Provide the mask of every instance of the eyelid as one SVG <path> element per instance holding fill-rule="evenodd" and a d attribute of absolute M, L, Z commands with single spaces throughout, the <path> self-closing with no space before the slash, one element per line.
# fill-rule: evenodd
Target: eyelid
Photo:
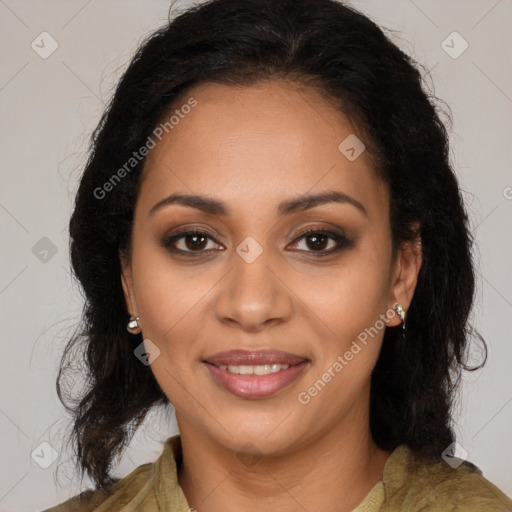
<path fill-rule="evenodd" d="M 205 230 L 192 227 L 186 227 L 162 238 L 161 244 L 164 248 L 176 254 L 180 254 L 195 255 L 208 254 L 213 250 L 200 250 L 196 251 L 176 249 L 172 244 L 188 235 L 201 235 L 218 245 L 222 245 L 212 234 Z M 225 246 L 224 248 L 219 250 L 225 250 Z"/>
<path fill-rule="evenodd" d="M 307 251 L 301 250 L 295 252 L 301 252 L 316 257 L 327 256 L 336 253 L 342 249 L 349 247 L 354 243 L 347 238 L 343 231 L 335 231 L 321 227 L 314 227 L 312 228 L 308 228 L 295 235 L 292 244 L 297 243 L 308 235 L 313 234 L 319 234 L 327 237 L 336 242 L 336 247 L 326 250 L 317 251 L 311 250 Z"/>
<path fill-rule="evenodd" d="M 346 237 L 342 229 L 337 230 L 334 228 L 329 228 L 318 226 L 313 227 L 309 227 L 299 231 L 298 233 L 294 235 L 294 241 L 308 234 L 316 233 L 320 233 L 328 235 L 334 235 L 340 237 Z"/>

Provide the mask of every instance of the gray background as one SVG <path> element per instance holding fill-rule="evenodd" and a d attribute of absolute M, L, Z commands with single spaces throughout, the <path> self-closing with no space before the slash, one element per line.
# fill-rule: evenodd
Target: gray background
<path fill-rule="evenodd" d="M 67 224 L 80 171 L 85 160 L 88 139 L 117 80 L 142 38 L 167 20 L 169 1 L 38 1 L 0 0 L 0 31 L 2 64 L 0 72 L 1 144 L 2 185 L 0 191 L 0 227 L 3 242 L 0 281 L 1 331 L 2 335 L 0 429 L 0 511 L 28 511 L 43 509 L 79 492 L 70 452 L 62 440 L 70 422 L 57 398 L 54 385 L 59 357 L 81 311 L 81 295 L 69 275 Z M 352 3 L 381 24 L 396 31 L 392 39 L 431 70 L 436 95 L 451 105 L 454 121 L 451 133 L 453 163 L 458 171 L 477 241 L 478 275 L 477 302 L 472 322 L 489 343 L 489 360 L 484 370 L 465 376 L 462 399 L 457 402 L 456 415 L 460 455 L 468 451 L 469 459 L 481 467 L 486 477 L 512 496 L 512 390 L 509 366 L 512 359 L 510 332 L 512 312 L 511 237 L 512 211 L 511 138 L 512 85 L 511 0 L 407 0 L 391 1 L 363 0 Z M 122 476 L 140 464 L 154 460 L 161 453 L 163 439 L 176 432 L 175 420 L 156 412 L 136 436 L 115 474 Z M 39 53 L 50 52 L 52 41 L 41 33 L 47 31 L 58 44 L 58 49 L 44 60 Z M 451 33 L 457 31 L 470 46 L 460 56 L 464 41 Z"/>

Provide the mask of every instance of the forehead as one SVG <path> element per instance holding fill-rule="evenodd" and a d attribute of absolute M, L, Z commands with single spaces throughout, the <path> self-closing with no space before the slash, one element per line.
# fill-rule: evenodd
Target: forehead
<path fill-rule="evenodd" d="M 218 196 L 234 206 L 255 208 L 279 202 L 285 197 L 328 189 L 336 189 L 369 203 L 376 208 L 385 208 L 387 201 L 385 188 L 375 172 L 368 152 L 364 151 L 356 158 L 347 158 L 346 145 L 353 146 L 357 152 L 361 151 L 364 137 L 352 123 L 331 103 L 312 88 L 278 80 L 243 87 L 208 83 L 192 88 L 175 105 L 165 118 L 163 123 L 172 119 L 162 131 L 161 138 L 147 156 L 139 200 L 142 207 L 148 208 L 160 198 L 175 192 Z M 195 104 L 193 108 L 183 106 Z"/>

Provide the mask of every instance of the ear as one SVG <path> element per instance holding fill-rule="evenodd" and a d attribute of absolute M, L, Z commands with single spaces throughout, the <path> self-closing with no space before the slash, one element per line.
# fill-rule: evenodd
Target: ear
<path fill-rule="evenodd" d="M 422 262 L 422 251 L 421 238 L 418 237 L 416 240 L 404 243 L 397 253 L 392 276 L 391 289 L 388 308 L 394 310 L 398 302 L 407 313 L 414 294 L 417 282 L 419 272 Z M 391 317 L 387 322 L 387 326 L 396 326 L 402 322 L 397 314 Z"/>
<path fill-rule="evenodd" d="M 121 281 L 127 310 L 129 314 L 138 317 L 139 315 L 135 294 L 134 284 L 132 274 L 132 268 L 129 256 L 124 251 L 119 253 L 121 269 Z"/>

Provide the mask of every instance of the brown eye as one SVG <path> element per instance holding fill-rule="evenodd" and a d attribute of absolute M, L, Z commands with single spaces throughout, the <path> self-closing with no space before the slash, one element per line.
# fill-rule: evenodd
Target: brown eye
<path fill-rule="evenodd" d="M 297 250 L 309 253 L 315 256 L 326 256 L 338 251 L 351 245 L 351 244 L 347 238 L 339 233 L 315 229 L 310 229 L 299 236 L 294 243 Z"/>
<path fill-rule="evenodd" d="M 309 235 L 305 237 L 306 243 L 308 247 L 314 250 L 325 250 L 329 243 L 329 237 L 322 234 L 319 233 L 315 234 Z"/>
<path fill-rule="evenodd" d="M 190 234 L 183 237 L 185 241 L 185 245 L 189 250 L 204 249 L 207 244 L 207 237 L 197 234 Z"/>
<path fill-rule="evenodd" d="M 213 249 L 223 250 L 222 246 L 217 245 L 212 236 L 205 232 L 194 230 L 187 230 L 163 239 L 161 244 L 168 250 L 175 253 L 190 253 L 195 252 L 197 253 L 206 252 Z M 208 247 L 209 242 L 212 242 L 210 247 Z"/>

